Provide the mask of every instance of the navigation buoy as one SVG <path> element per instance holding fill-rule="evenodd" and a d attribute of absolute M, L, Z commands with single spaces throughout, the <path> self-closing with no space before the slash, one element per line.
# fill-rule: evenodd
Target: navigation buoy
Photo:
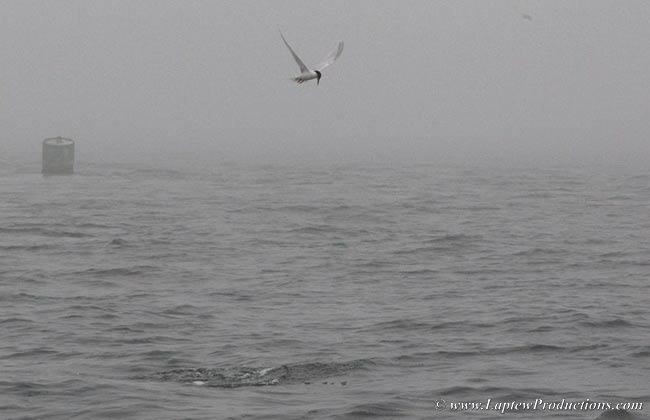
<path fill-rule="evenodd" d="M 48 138 L 43 141 L 42 158 L 42 173 L 47 175 L 62 174 L 72 174 L 74 170 L 74 142 L 72 139 L 61 137 Z"/>

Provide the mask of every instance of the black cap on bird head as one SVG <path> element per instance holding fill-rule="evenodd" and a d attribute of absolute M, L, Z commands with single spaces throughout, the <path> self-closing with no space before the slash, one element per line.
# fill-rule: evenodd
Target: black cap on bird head
<path fill-rule="evenodd" d="M 317 85 L 319 85 L 320 80 L 322 76 L 321 72 L 317 70 L 315 70 L 315 72 L 317 75 Z"/>

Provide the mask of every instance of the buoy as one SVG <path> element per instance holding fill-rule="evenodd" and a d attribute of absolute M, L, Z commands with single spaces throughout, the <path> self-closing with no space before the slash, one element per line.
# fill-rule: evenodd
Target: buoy
<path fill-rule="evenodd" d="M 74 168 L 74 142 L 72 139 L 61 137 L 48 138 L 43 141 L 42 158 L 42 173 L 47 175 L 62 174 L 73 174 Z"/>

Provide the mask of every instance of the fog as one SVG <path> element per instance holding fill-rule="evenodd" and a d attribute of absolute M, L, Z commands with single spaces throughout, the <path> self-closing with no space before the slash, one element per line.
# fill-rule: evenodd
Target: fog
<path fill-rule="evenodd" d="M 38 161 L 43 138 L 61 135 L 77 141 L 77 161 L 99 162 L 184 160 L 189 161 L 347 161 L 351 160 L 408 161 L 486 161 L 562 163 L 599 163 L 644 166 L 650 157 L 650 48 L 650 3 L 644 0 L 524 1 L 329 1 L 107 1 L 3 1 L 0 5 L 0 127 L 0 152 L 4 158 Z M 324 71 L 319 87 L 314 80 L 299 86 L 288 79 L 299 71 L 278 34 L 280 28 L 307 65 L 316 65 L 343 39 L 346 48 L 338 61 Z"/>

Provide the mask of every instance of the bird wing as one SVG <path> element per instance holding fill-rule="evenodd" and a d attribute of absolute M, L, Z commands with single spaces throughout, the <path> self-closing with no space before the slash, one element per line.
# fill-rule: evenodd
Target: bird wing
<path fill-rule="evenodd" d="M 302 60 L 301 60 L 288 43 L 281 32 L 280 33 L 282 39 L 287 47 L 291 53 L 294 59 L 300 67 L 300 71 L 303 73 L 309 72 L 309 70 Z"/>
<path fill-rule="evenodd" d="M 332 51 L 324 61 L 315 68 L 320 71 L 321 71 L 330 65 L 334 63 L 334 62 L 341 54 L 343 50 L 344 44 L 341 40 L 338 45 L 336 50 Z"/>

